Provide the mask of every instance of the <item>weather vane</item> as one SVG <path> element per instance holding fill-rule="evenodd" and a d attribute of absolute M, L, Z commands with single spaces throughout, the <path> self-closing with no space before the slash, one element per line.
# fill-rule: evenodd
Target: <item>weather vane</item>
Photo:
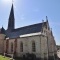
<path fill-rule="evenodd" d="M 15 2 L 12 0 L 12 4 Z"/>

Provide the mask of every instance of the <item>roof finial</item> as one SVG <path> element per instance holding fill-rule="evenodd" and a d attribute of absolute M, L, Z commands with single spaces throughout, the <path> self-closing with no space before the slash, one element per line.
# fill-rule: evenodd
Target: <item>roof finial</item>
<path fill-rule="evenodd" d="M 15 2 L 12 0 L 12 4 Z"/>
<path fill-rule="evenodd" d="M 48 17 L 46 15 L 46 22 L 48 22 Z"/>
<path fill-rule="evenodd" d="M 46 20 L 48 20 L 48 17 L 46 15 Z"/>
<path fill-rule="evenodd" d="M 3 24 L 2 27 L 3 29 Z"/>

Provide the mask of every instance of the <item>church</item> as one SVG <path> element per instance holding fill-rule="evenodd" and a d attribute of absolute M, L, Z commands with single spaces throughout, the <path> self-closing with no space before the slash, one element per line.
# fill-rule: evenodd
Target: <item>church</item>
<path fill-rule="evenodd" d="M 27 26 L 26 26 L 19 28 L 15 29 L 15 23 L 14 12 L 13 3 L 11 9 L 8 22 L 8 27 L 6 31 L 3 27 L 1 28 L 0 29 L 0 54 L 3 54 L 4 52 L 8 54 L 12 54 L 16 53 L 16 56 L 19 57 L 24 57 L 22 56 L 27 54 L 26 53 L 32 54 L 32 53 L 36 55 L 37 58 L 42 58 L 42 59 L 46 58 L 48 60 L 49 57 L 54 57 L 55 59 L 56 51 L 56 43 L 53 35 L 52 30 L 49 25 L 49 23 L 46 15 L 46 21 L 45 22 L 43 21 L 40 23 L 35 24 Z"/>

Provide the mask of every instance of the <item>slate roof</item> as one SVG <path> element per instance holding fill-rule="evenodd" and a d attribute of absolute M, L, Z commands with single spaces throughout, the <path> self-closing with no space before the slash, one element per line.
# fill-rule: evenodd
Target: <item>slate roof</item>
<path fill-rule="evenodd" d="M 27 34 L 40 32 L 42 28 L 42 25 L 43 23 L 37 23 L 39 24 L 35 24 L 23 27 L 15 29 L 9 32 L 10 31 L 6 31 L 6 36 L 10 38 L 16 38 L 20 36 L 21 35 Z M 47 22 L 44 23 L 45 25 L 46 23 Z"/>
<path fill-rule="evenodd" d="M 2 34 L 5 34 L 5 29 L 2 27 L 0 30 L 1 35 Z"/>

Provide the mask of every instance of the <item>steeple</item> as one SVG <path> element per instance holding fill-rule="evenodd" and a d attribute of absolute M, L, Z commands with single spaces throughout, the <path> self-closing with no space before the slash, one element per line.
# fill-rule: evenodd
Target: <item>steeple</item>
<path fill-rule="evenodd" d="M 10 30 L 14 29 L 15 24 L 14 23 L 15 19 L 14 18 L 14 14 L 13 3 L 12 4 L 12 5 L 9 17 L 8 25 L 8 29 L 6 30 Z"/>

